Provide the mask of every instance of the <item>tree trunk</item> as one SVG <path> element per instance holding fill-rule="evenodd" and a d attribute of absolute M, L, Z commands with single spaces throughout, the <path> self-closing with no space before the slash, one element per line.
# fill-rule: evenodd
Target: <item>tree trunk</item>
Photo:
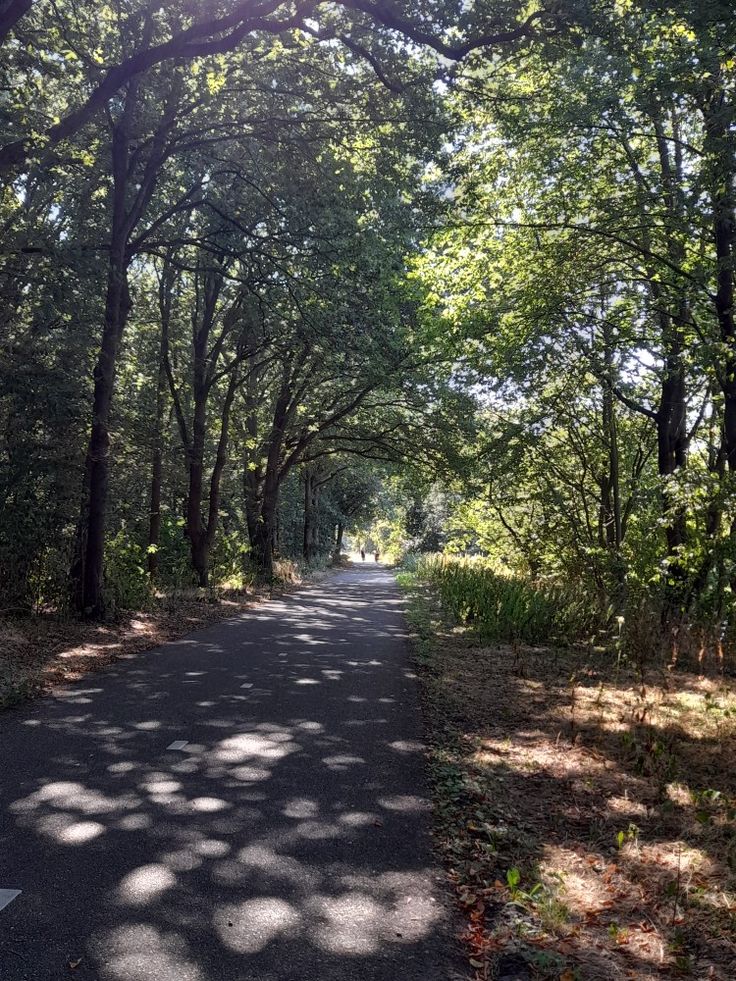
<path fill-rule="evenodd" d="M 342 521 L 339 521 L 337 525 L 335 545 L 333 553 L 333 561 L 337 563 L 340 559 L 342 551 L 344 532 L 344 526 Z"/>
<path fill-rule="evenodd" d="M 192 383 L 193 411 L 191 437 L 188 433 L 182 407 L 173 382 L 173 373 L 167 368 L 183 441 L 187 452 L 188 492 L 186 507 L 186 532 L 189 540 L 192 566 L 200 588 L 209 586 L 209 561 L 219 519 L 220 485 L 226 462 L 229 431 L 229 416 L 237 385 L 238 373 L 237 366 L 231 366 L 228 386 L 221 413 L 221 425 L 215 461 L 209 482 L 206 520 L 203 512 L 208 403 L 215 384 L 214 364 L 209 349 L 210 338 L 217 314 L 217 307 L 224 280 L 221 270 L 208 271 L 203 275 L 201 289 L 197 293 L 197 304 L 192 316 Z"/>
<path fill-rule="evenodd" d="M 243 467 L 243 484 L 244 506 L 246 522 L 251 550 L 255 544 L 257 524 L 259 519 L 261 495 L 263 480 L 263 469 L 258 458 L 258 437 L 257 420 L 254 409 L 254 404 L 256 400 L 255 394 L 251 389 L 251 381 L 252 373 L 249 373 L 248 384 L 249 389 L 246 398 L 246 431 L 249 437 L 250 449 L 246 452 Z"/>
<path fill-rule="evenodd" d="M 154 447 L 152 457 L 152 470 L 150 496 L 147 566 L 150 579 L 155 581 L 159 568 L 159 556 L 161 521 L 162 448 L 161 430 L 163 419 L 157 413 Z"/>
<path fill-rule="evenodd" d="M 315 556 L 315 526 L 316 516 L 315 512 L 316 492 L 313 474 L 308 467 L 304 474 L 304 514 L 303 537 L 303 559 L 308 563 L 312 561 Z"/>
<path fill-rule="evenodd" d="M 713 544 L 705 552 L 698 571 L 691 583 L 690 596 L 695 601 L 705 587 L 711 574 L 714 570 L 718 584 L 716 591 L 718 617 L 722 617 L 722 609 L 725 596 L 723 591 L 726 581 L 724 561 L 725 557 L 721 535 L 723 523 L 724 493 L 724 480 L 726 476 L 726 458 L 724 445 L 722 420 L 716 403 L 714 402 L 708 428 L 707 469 L 715 480 L 717 490 L 710 495 L 705 512 L 704 528 L 706 540 Z M 735 528 L 731 526 L 730 536 L 733 541 Z"/>
<path fill-rule="evenodd" d="M 128 263 L 122 226 L 124 188 L 115 186 L 116 205 L 113 223 L 113 234 L 108 269 L 104 324 L 100 350 L 94 372 L 93 416 L 85 467 L 84 497 L 77 544 L 77 557 L 72 573 L 75 607 L 88 618 L 101 618 L 104 614 L 104 557 L 105 527 L 109 486 L 110 442 L 109 425 L 118 351 L 131 305 L 127 280 Z"/>
<path fill-rule="evenodd" d="M 272 579 L 274 570 L 273 556 L 276 515 L 278 500 L 278 485 L 274 485 L 267 479 L 265 484 L 259 518 L 256 527 L 253 548 L 253 556 L 257 568 L 265 579 Z"/>
<path fill-rule="evenodd" d="M 118 352 L 131 307 L 128 279 L 130 237 L 150 200 L 156 185 L 158 169 L 164 157 L 165 134 L 174 117 L 164 121 L 154 137 L 141 181 L 136 185 L 132 203 L 128 208 L 128 193 L 131 185 L 130 134 L 138 98 L 138 80 L 132 80 L 128 86 L 121 115 L 113 127 L 111 145 L 112 197 L 112 216 L 106 290 L 105 315 L 100 350 L 95 368 L 92 422 L 86 460 L 83 496 L 75 562 L 72 570 L 73 600 L 77 609 L 87 617 L 98 618 L 104 616 L 104 550 L 110 464 L 110 441 L 109 426 Z M 145 30 L 152 30 L 152 20 Z"/>
<path fill-rule="evenodd" d="M 607 457 L 607 472 L 603 474 L 599 482 L 601 489 L 601 515 L 599 535 L 599 541 L 601 545 L 617 555 L 620 550 L 623 539 L 623 530 L 620 488 L 618 432 L 613 392 L 616 386 L 613 340 L 610 327 L 604 317 L 603 333 L 604 353 L 604 370 L 608 384 L 604 385 L 602 393 L 602 430 L 606 445 Z"/>
<path fill-rule="evenodd" d="M 722 444 L 713 462 L 717 473 L 727 467 L 731 473 L 736 472 L 736 313 L 734 309 L 734 283 L 736 256 L 736 142 L 734 136 L 734 105 L 728 101 L 727 92 L 720 65 L 712 64 L 707 90 L 701 99 L 700 107 L 705 127 L 703 172 L 711 203 L 716 288 L 714 303 L 723 353 L 722 360 L 716 373 L 723 397 L 722 416 Z M 723 501 L 719 500 L 710 507 L 709 524 L 715 532 L 720 527 Z M 731 550 L 736 546 L 736 522 L 732 522 L 729 533 Z M 732 576 L 732 589 L 736 587 L 736 576 Z M 717 561 L 722 564 L 722 556 L 717 553 Z M 718 581 L 724 582 L 725 577 L 721 574 Z"/>
<path fill-rule="evenodd" d="M 607 466 L 599 482 L 601 490 L 601 515 L 599 521 L 599 544 L 608 552 L 615 604 L 620 609 L 624 608 L 626 593 L 626 569 L 622 554 L 624 527 L 621 499 L 619 446 L 616 407 L 613 393 L 617 382 L 614 355 L 614 341 L 610 325 L 604 315 L 603 322 L 604 367 L 608 384 L 604 386 L 602 396 L 602 430 L 606 446 Z"/>
<path fill-rule="evenodd" d="M 686 574 L 681 555 L 687 540 L 686 513 L 678 498 L 674 475 L 686 467 L 690 436 L 687 431 L 687 394 L 684 358 L 685 339 L 691 327 L 690 302 L 681 283 L 679 288 L 677 309 L 673 310 L 668 296 L 653 269 L 649 271 L 648 286 L 659 320 L 664 366 L 660 387 L 660 399 L 654 418 L 656 428 L 658 468 L 661 485 L 661 508 L 665 533 L 669 578 L 666 590 L 665 613 L 679 607 L 683 602 Z M 682 268 L 685 258 L 684 244 L 675 231 L 684 220 L 685 206 L 685 177 L 679 137 L 680 127 L 677 109 L 674 104 L 666 106 L 655 101 L 645 109 L 651 120 L 660 164 L 661 199 L 673 225 L 666 238 L 667 254 L 674 270 Z M 643 246 L 650 251 L 648 200 L 651 189 L 642 185 L 640 172 L 634 166 L 634 175 L 643 193 L 642 210 Z"/>
<path fill-rule="evenodd" d="M 255 543 L 262 499 L 262 487 L 263 481 L 262 476 L 254 470 L 249 468 L 246 463 L 244 470 L 243 479 L 244 507 L 249 541 L 251 549 Z"/>
<path fill-rule="evenodd" d="M 724 351 L 723 360 L 718 376 L 724 397 L 723 416 L 724 447 L 728 469 L 736 472 L 736 315 L 734 309 L 734 267 L 736 260 L 736 192 L 733 187 L 736 176 L 736 142 L 733 129 L 735 112 L 727 97 L 725 84 L 720 66 L 714 63 L 710 77 L 711 81 L 701 100 L 700 106 L 705 126 L 704 153 L 704 175 L 711 203 L 716 285 L 714 305 Z"/>
<path fill-rule="evenodd" d="M 210 477 L 207 520 L 205 535 L 206 554 L 205 558 L 208 568 L 210 554 L 214 544 L 220 516 L 221 483 L 227 460 L 227 453 L 229 441 L 230 413 L 238 383 L 238 376 L 237 369 L 233 369 L 228 385 L 221 412 L 220 427 L 220 432 L 214 465 Z"/>
<path fill-rule="evenodd" d="M 675 559 L 687 539 L 686 530 L 686 517 L 683 507 L 678 503 L 676 491 L 667 480 L 687 465 L 688 436 L 686 428 L 686 389 L 684 368 L 679 347 L 667 355 L 659 405 L 656 416 L 658 471 L 664 482 L 662 493 L 662 503 L 668 556 Z"/>
<path fill-rule="evenodd" d="M 194 415 L 192 429 L 192 441 L 188 453 L 188 489 L 186 513 L 186 531 L 189 542 L 192 565 L 199 586 L 204 587 L 208 586 L 207 540 L 202 511 L 206 422 L 206 404 L 203 385 L 195 382 L 194 401 Z"/>
<path fill-rule="evenodd" d="M 659 313 L 664 361 L 664 371 L 661 383 L 660 400 L 655 417 L 657 434 L 658 472 L 662 481 L 662 509 L 670 568 L 676 581 L 673 599 L 678 600 L 679 583 L 685 575 L 679 556 L 687 539 L 686 516 L 671 479 L 676 472 L 686 467 L 688 450 L 686 377 L 683 356 L 685 340 L 691 319 L 688 297 L 682 293 L 676 311 L 669 310 L 667 301 L 657 277 L 652 277 L 649 287 Z M 675 226 L 683 217 L 683 189 L 684 178 L 677 140 L 678 124 L 676 113 L 673 108 L 671 121 L 675 150 L 673 155 L 665 130 L 665 124 L 660 107 L 652 110 L 652 118 L 660 162 L 664 204 Z M 685 261 L 684 244 L 674 233 L 667 235 L 667 253 L 674 267 L 679 269 Z"/>
<path fill-rule="evenodd" d="M 273 560 L 279 490 L 285 472 L 281 459 L 285 433 L 289 418 L 290 404 L 292 400 L 289 373 L 285 371 L 279 395 L 274 406 L 273 417 L 264 471 L 257 518 L 255 524 L 252 542 L 252 554 L 254 565 L 261 575 L 267 579 L 273 578 Z"/>
<path fill-rule="evenodd" d="M 165 411 L 167 382 L 165 360 L 167 339 L 164 335 L 164 330 L 168 331 L 168 324 L 165 329 L 162 322 L 162 331 L 157 378 L 155 426 L 152 459 L 147 562 L 149 576 L 153 580 L 157 577 L 159 566 L 159 550 L 161 525 L 161 500 L 164 416 Z M 162 315 L 168 314 L 168 310 L 162 310 Z"/>

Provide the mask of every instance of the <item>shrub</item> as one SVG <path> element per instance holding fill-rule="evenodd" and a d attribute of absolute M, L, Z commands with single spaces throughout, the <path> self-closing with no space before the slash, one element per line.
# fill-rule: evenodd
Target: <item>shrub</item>
<path fill-rule="evenodd" d="M 414 564 L 419 577 L 431 583 L 437 588 L 444 606 L 457 621 L 471 625 L 485 641 L 515 641 L 533 644 L 578 639 L 596 629 L 597 614 L 585 597 L 575 596 L 558 586 L 538 585 L 522 579 L 499 574 L 485 558 L 459 558 L 442 555 L 417 556 Z"/>
<path fill-rule="evenodd" d="M 105 556 L 105 578 L 107 606 L 111 609 L 146 609 L 153 603 L 153 593 L 147 572 L 146 549 L 131 538 L 123 528 L 107 542 Z"/>

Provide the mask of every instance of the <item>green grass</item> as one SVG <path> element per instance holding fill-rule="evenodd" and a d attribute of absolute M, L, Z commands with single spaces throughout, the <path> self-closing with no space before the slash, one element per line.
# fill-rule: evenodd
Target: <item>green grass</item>
<path fill-rule="evenodd" d="M 571 641 L 590 634 L 595 628 L 595 613 L 585 597 L 576 597 L 559 587 L 535 584 L 526 580 L 500 574 L 484 558 L 462 558 L 440 555 L 425 555 L 414 558 L 412 574 L 436 588 L 443 607 L 458 623 L 471 626 L 483 641 L 499 641 L 541 644 Z"/>

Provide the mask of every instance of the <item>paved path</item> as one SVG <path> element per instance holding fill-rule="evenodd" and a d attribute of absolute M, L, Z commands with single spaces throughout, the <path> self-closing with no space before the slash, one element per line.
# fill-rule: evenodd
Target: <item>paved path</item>
<path fill-rule="evenodd" d="M 45 981 L 73 977 L 83 981 L 437 981 L 450 977 L 446 918 L 428 840 L 415 679 L 407 663 L 401 602 L 390 574 L 371 564 L 336 574 L 316 585 L 143 655 L 132 657 L 50 698 L 0 716 L 0 888 L 23 891 L 0 912 L 0 981 Z"/>

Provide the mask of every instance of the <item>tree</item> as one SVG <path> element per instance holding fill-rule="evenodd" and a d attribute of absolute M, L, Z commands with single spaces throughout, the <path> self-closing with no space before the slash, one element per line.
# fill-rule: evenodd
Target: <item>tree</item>
<path fill-rule="evenodd" d="M 730 264 L 709 263 L 713 216 L 703 212 L 703 188 L 710 186 L 706 126 L 698 117 L 699 97 L 714 69 L 724 120 L 728 113 L 722 65 L 728 63 L 727 28 L 734 16 L 720 4 L 666 11 L 645 2 L 615 9 L 608 4 L 586 3 L 569 8 L 575 43 L 561 36 L 525 54 L 523 63 L 512 57 L 491 67 L 478 57 L 466 73 L 454 103 L 462 137 L 452 165 L 441 162 L 439 180 L 453 204 L 450 220 L 436 236 L 421 266 L 432 271 L 434 300 L 450 330 L 465 343 L 465 359 L 512 398 L 522 389 L 524 399 L 543 400 L 550 377 L 545 362 L 552 357 L 555 371 L 572 371 L 581 353 L 602 391 L 601 425 L 608 446 L 606 472 L 595 468 L 603 507 L 602 527 L 620 543 L 624 521 L 617 485 L 619 414 L 637 413 L 655 431 L 665 547 L 664 568 L 670 610 L 679 611 L 693 599 L 693 582 L 704 577 L 721 548 L 705 549 L 692 485 L 714 487 L 704 468 L 701 426 L 726 408 L 725 369 L 714 307 L 719 272 Z M 715 528 L 726 497 L 716 490 L 708 527 Z M 720 143 L 721 175 L 729 172 L 724 144 Z M 716 475 L 723 455 L 717 449 L 709 455 Z M 696 50 L 705 48 L 710 68 L 703 68 Z M 696 445 L 695 472 L 689 475 L 691 446 Z M 552 472 L 558 461 L 547 457 L 540 465 Z"/>
<path fill-rule="evenodd" d="M 0 147 L 0 172 L 15 171 L 27 163 L 35 149 L 54 146 L 73 137 L 123 89 L 156 66 L 231 53 L 255 37 L 273 37 L 299 30 L 329 44 L 338 41 L 367 62 L 384 82 L 388 78 L 381 67 L 386 46 L 404 48 L 407 39 L 434 51 L 445 59 L 457 60 L 478 49 L 536 37 L 560 28 L 560 18 L 553 8 L 524 16 L 524 4 L 512 2 L 503 23 L 495 22 L 489 30 L 478 24 L 474 9 L 467 10 L 464 17 L 447 16 L 444 4 L 427 3 L 426 9 L 410 18 L 371 0 L 340 0 L 328 6 L 323 0 L 308 0 L 295 10 L 281 0 L 264 0 L 232 3 L 229 10 L 200 20 L 193 19 L 187 4 L 169 6 L 164 17 L 153 18 L 157 8 L 147 0 L 137 0 L 122 25 L 122 34 L 133 43 L 121 45 L 108 67 L 99 55 L 91 60 L 98 69 L 87 98 L 55 122 L 42 128 L 41 133 L 22 136 Z M 0 12 L 0 40 L 31 9 L 29 0 L 10 0 Z M 51 22 L 51 39 L 66 38 L 66 25 Z M 364 45 L 367 23 L 379 28 L 378 37 Z M 142 36 L 130 37 L 130 28 L 142 21 L 149 26 Z M 315 31 L 311 24 L 323 15 L 326 27 Z M 466 29 L 466 37 L 457 41 L 457 28 Z M 436 30 L 426 30 L 425 24 L 434 22 Z M 80 57 L 70 48 L 75 59 Z"/>

